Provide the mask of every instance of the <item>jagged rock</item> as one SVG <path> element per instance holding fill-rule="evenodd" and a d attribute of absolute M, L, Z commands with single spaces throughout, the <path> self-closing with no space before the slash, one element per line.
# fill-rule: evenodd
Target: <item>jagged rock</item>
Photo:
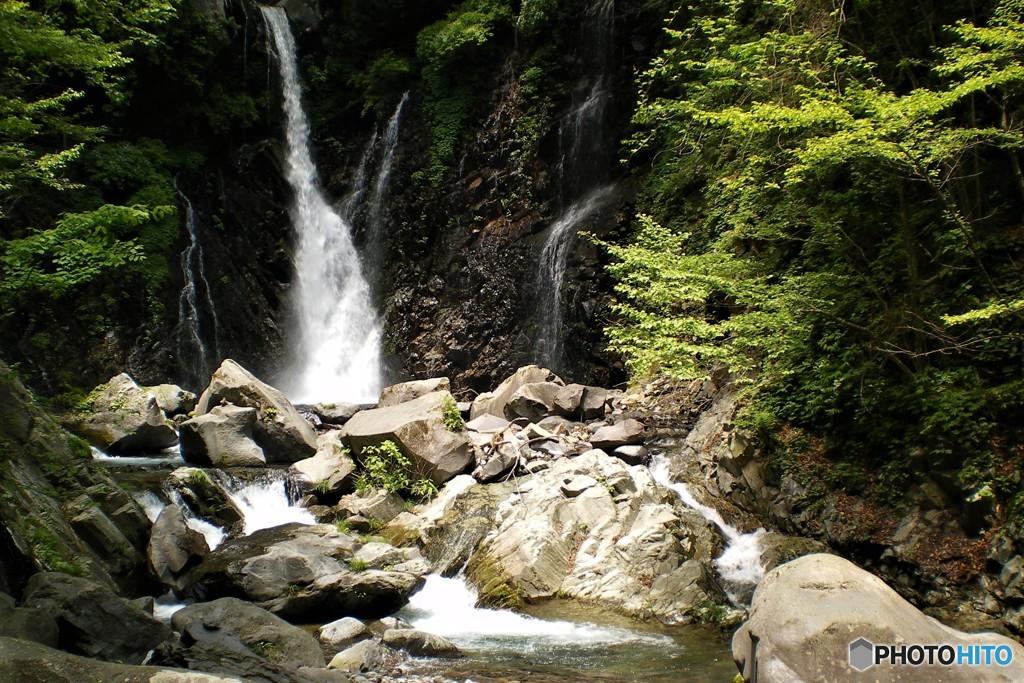
<path fill-rule="evenodd" d="M 249 536 L 228 541 L 208 556 L 192 575 L 192 592 L 211 598 L 239 595 L 284 618 L 303 623 L 321 622 L 346 615 L 373 618 L 394 612 L 406 603 L 409 596 L 423 584 L 422 575 L 399 571 L 362 570 L 349 564 L 363 544 L 358 537 L 340 532 L 333 526 L 290 524 L 255 532 Z"/>
<path fill-rule="evenodd" d="M 335 655 L 328 665 L 328 668 L 346 672 L 359 672 L 380 671 L 386 662 L 395 659 L 393 652 L 372 640 L 363 640 L 349 647 Z"/>
<path fill-rule="evenodd" d="M 142 388 L 127 374 L 122 373 L 94 390 L 89 408 L 72 416 L 66 427 L 106 452 L 126 455 L 157 452 L 177 444 L 177 436 L 158 405 L 156 397 Z"/>
<path fill-rule="evenodd" d="M 43 609 L 54 617 L 60 630 L 62 646 L 68 650 L 104 660 L 131 663 L 141 663 L 149 650 L 161 643 L 170 635 L 169 629 L 151 616 L 136 609 L 106 588 L 89 580 L 58 573 L 39 573 L 30 578 L 22 597 L 23 607 Z"/>
<path fill-rule="evenodd" d="M 584 393 L 582 402 L 580 406 L 581 415 L 581 419 L 586 420 L 599 419 L 603 418 L 606 412 L 607 403 L 611 395 L 608 390 L 601 388 L 588 386 Z"/>
<path fill-rule="evenodd" d="M 774 532 L 769 532 L 759 536 L 758 543 L 760 550 L 761 563 L 766 571 L 805 555 L 828 552 L 828 548 L 825 544 L 815 540 L 796 536 L 789 536 Z"/>
<path fill-rule="evenodd" d="M 319 641 L 324 649 L 329 651 L 338 652 L 364 640 L 371 639 L 373 635 L 369 628 L 361 621 L 352 617 L 345 617 L 321 626 L 318 630 Z"/>
<path fill-rule="evenodd" d="M 23 640 L 0 637 L 0 680 L 28 683 L 79 683 L 86 681 L 101 681 L 111 683 L 246 683 L 241 678 L 220 676 L 180 669 L 110 663 L 78 656 Z"/>
<path fill-rule="evenodd" d="M 382 638 L 384 633 L 390 630 L 411 629 L 412 627 L 409 623 L 398 617 L 392 616 L 369 621 L 366 624 L 374 636 L 379 639 Z"/>
<path fill-rule="evenodd" d="M 1003 567 L 999 576 L 1000 580 L 1003 584 L 1005 597 L 1013 601 L 1017 601 L 1024 600 L 1024 557 L 1017 555 L 1008 560 Z"/>
<path fill-rule="evenodd" d="M 312 635 L 261 608 L 239 599 L 226 597 L 210 602 L 191 605 L 176 612 L 172 618 L 172 625 L 181 635 L 182 649 L 174 649 L 174 655 L 183 659 L 190 668 L 217 673 L 236 675 L 248 679 L 277 673 L 272 679 L 302 681 L 295 671 L 300 667 L 324 667 L 324 658 L 319 643 Z"/>
<path fill-rule="evenodd" d="M 266 465 L 265 453 L 255 442 L 253 436 L 257 415 L 256 408 L 230 405 L 220 405 L 212 408 L 209 412 L 183 422 L 179 427 L 182 457 L 189 463 L 225 468 L 230 467 L 261 467 Z"/>
<path fill-rule="evenodd" d="M 168 416 L 187 414 L 195 409 L 197 402 L 197 395 L 172 384 L 161 384 L 147 389 L 155 398 L 160 409 Z"/>
<path fill-rule="evenodd" d="M 473 403 L 470 413 L 471 421 L 484 414 L 490 414 L 504 418 L 506 406 L 516 391 L 526 384 L 542 382 L 553 382 L 560 385 L 565 383 L 550 370 L 531 365 L 519 369 L 505 380 L 492 392 L 483 393 L 477 396 Z"/>
<path fill-rule="evenodd" d="M 313 457 L 293 463 L 289 469 L 299 475 L 301 479 L 307 483 L 307 490 L 317 489 L 319 493 L 337 493 L 352 489 L 356 467 L 354 462 L 341 442 L 341 433 L 335 429 L 319 435 L 317 441 L 317 453 Z"/>
<path fill-rule="evenodd" d="M 504 409 L 506 419 L 513 420 L 520 417 L 533 421 L 541 419 L 552 411 L 556 397 L 563 385 L 552 382 L 527 383 L 515 391 L 510 398 Z"/>
<path fill-rule="evenodd" d="M 410 401 L 430 393 L 440 391 L 451 392 L 450 379 L 446 377 L 439 377 L 423 380 L 410 381 L 389 386 L 381 390 L 380 397 L 377 405 L 381 408 L 391 406 Z"/>
<path fill-rule="evenodd" d="M 145 561 L 141 553 L 131 543 L 118 525 L 114 523 L 89 495 L 81 495 L 65 507 L 72 527 L 79 536 L 102 557 L 116 575 L 127 575 L 134 568 L 143 566 Z"/>
<path fill-rule="evenodd" d="M 253 431 L 253 439 L 263 451 L 266 461 L 270 463 L 291 463 L 313 456 L 316 451 L 316 434 L 310 425 L 280 391 L 262 382 L 233 360 L 226 359 L 213 375 L 209 385 L 200 398 L 196 411 L 196 415 L 205 415 L 223 401 L 239 406 L 256 408 L 257 417 Z"/>
<path fill-rule="evenodd" d="M 642 443 L 646 436 L 646 431 L 642 423 L 637 420 L 630 418 L 616 424 L 599 427 L 589 439 L 594 448 L 605 450 L 611 450 L 620 446 Z"/>
<path fill-rule="evenodd" d="M 401 496 L 396 493 L 389 492 L 382 489 L 367 489 L 342 497 L 336 507 L 337 512 L 344 517 L 359 516 L 372 520 L 387 522 L 393 519 L 403 512 L 405 503 Z"/>
<path fill-rule="evenodd" d="M 364 545 L 354 554 L 353 561 L 361 563 L 370 569 L 384 569 L 421 575 L 426 575 L 430 570 L 430 566 L 425 560 L 417 547 L 408 547 L 398 548 L 388 543 L 376 542 L 369 542 Z"/>
<path fill-rule="evenodd" d="M 209 548 L 203 535 L 187 526 L 183 512 L 178 505 L 169 505 L 162 511 L 152 527 L 147 553 L 150 570 L 155 577 L 166 586 L 180 588 L 179 576 L 187 569 L 196 564 L 209 553 Z"/>
<path fill-rule="evenodd" d="M 848 655 L 850 643 L 861 637 L 875 644 L 893 644 L 1005 645 L 1011 649 L 1014 661 L 1008 666 L 982 666 L 944 667 L 939 665 L 914 667 L 875 666 L 868 672 L 872 681 L 923 680 L 962 681 L 1024 681 L 1024 646 L 997 634 L 967 634 L 947 627 L 920 612 L 881 580 L 844 559 L 833 555 L 811 554 L 779 566 L 766 576 L 755 591 L 749 618 L 732 637 L 733 655 L 746 681 L 750 681 L 756 671 L 757 680 L 763 683 L 799 680 L 856 680 L 856 672 L 850 668 Z M 754 653 L 751 645 L 755 639 L 757 643 Z"/>
<path fill-rule="evenodd" d="M 649 453 L 647 447 L 637 444 L 632 445 L 625 445 L 617 447 L 612 451 L 612 455 L 621 459 L 631 465 L 638 465 L 643 464 L 647 461 Z"/>
<path fill-rule="evenodd" d="M 389 647 L 406 652 L 415 657 L 436 657 L 449 658 L 462 656 L 460 649 L 454 644 L 444 638 L 418 630 L 406 628 L 407 629 L 394 629 L 385 631 L 382 637 L 382 643 Z"/>
<path fill-rule="evenodd" d="M 584 385 L 574 383 L 566 385 L 560 389 L 556 395 L 554 402 L 554 408 L 559 415 L 571 418 L 579 415 L 585 389 Z"/>
<path fill-rule="evenodd" d="M 567 418 L 587 420 L 600 419 L 604 417 L 608 395 L 607 390 L 597 387 L 592 387 L 576 384 L 569 384 L 562 388 L 556 396 L 553 407 L 556 413 Z"/>
<path fill-rule="evenodd" d="M 473 462 L 471 444 L 464 431 L 453 432 L 444 425 L 443 406 L 446 400 L 453 400 L 449 392 L 437 391 L 401 404 L 362 412 L 354 416 L 343 428 L 344 437 L 357 458 L 366 446 L 375 446 L 387 440 L 393 441 L 412 462 L 413 470 L 419 475 L 428 477 L 439 486 L 463 471 Z"/>
<path fill-rule="evenodd" d="M 244 515 L 219 484 L 213 480 L 202 469 L 191 467 L 182 467 L 175 470 L 168 476 L 166 483 L 181 495 L 183 501 L 200 517 L 225 528 L 240 526 Z"/>
<path fill-rule="evenodd" d="M 331 425 L 343 425 L 354 415 L 362 410 L 368 409 L 376 406 L 373 405 L 347 403 L 342 403 L 330 404 L 318 403 L 311 406 L 305 406 L 304 408 L 319 418 L 321 423 Z"/>
<path fill-rule="evenodd" d="M 8 637 L 31 641 L 50 647 L 57 647 L 59 631 L 57 624 L 52 617 L 46 610 L 39 608 L 16 607 L 13 598 L 0 592 L 0 637 Z"/>
<path fill-rule="evenodd" d="M 601 451 L 593 449 L 577 457 L 552 461 L 549 468 L 520 483 L 501 496 L 487 532 L 468 562 L 468 575 L 486 604 L 514 606 L 522 600 L 543 599 L 557 594 L 597 602 L 640 617 L 655 617 L 667 623 L 691 621 L 705 604 L 723 603 L 723 598 L 708 577 L 695 573 L 701 562 L 688 565 L 688 560 L 711 560 L 719 541 L 703 519 L 693 511 L 676 506 L 676 499 L 655 483 L 647 469 L 631 467 Z M 458 529 L 462 524 L 455 512 L 445 523 Z M 434 555 L 429 542 L 425 552 L 433 559 Z M 568 498 L 563 487 L 575 496 Z"/>

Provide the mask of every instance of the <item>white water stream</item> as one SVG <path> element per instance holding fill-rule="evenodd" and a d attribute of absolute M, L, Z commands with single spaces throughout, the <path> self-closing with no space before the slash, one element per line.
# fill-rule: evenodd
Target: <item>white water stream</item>
<path fill-rule="evenodd" d="M 766 573 L 760 558 L 760 538 L 764 533 L 764 528 L 745 534 L 725 522 L 718 511 L 697 501 L 684 483 L 671 481 L 668 460 L 662 455 L 654 455 L 649 470 L 657 483 L 675 492 L 686 506 L 694 510 L 717 527 L 728 542 L 723 554 L 715 561 L 716 569 L 724 582 L 734 588 L 747 588 L 757 585 Z M 730 592 L 730 597 L 735 601 L 735 594 Z"/>
<path fill-rule="evenodd" d="M 294 522 L 311 525 L 317 521 L 307 509 L 293 504 L 288 495 L 286 478 L 276 471 L 269 470 L 258 478 L 245 482 L 217 469 L 207 472 L 221 487 L 243 515 L 243 534 L 248 535 L 260 530 Z"/>
<path fill-rule="evenodd" d="M 372 284 L 379 289 L 380 283 L 380 273 L 383 263 L 384 227 L 383 222 L 385 205 L 389 196 L 391 175 L 398 146 L 402 112 L 409 98 L 409 92 L 404 93 L 387 125 L 382 143 L 381 159 L 366 211 L 366 249 L 369 278 Z"/>
<path fill-rule="evenodd" d="M 309 126 L 302 106 L 296 49 L 284 8 L 261 5 L 262 10 L 277 55 L 281 79 L 287 138 L 286 175 L 294 194 L 291 215 L 297 236 L 296 279 L 292 296 L 295 332 L 291 342 L 294 356 L 293 367 L 283 375 L 286 379 L 285 391 L 295 403 L 334 402 L 369 402 L 377 399 L 381 385 L 381 330 L 361 261 L 353 242 L 351 226 L 332 209 L 322 194 L 309 147 Z"/>
<path fill-rule="evenodd" d="M 199 235 L 195 209 L 189 198 L 174 183 L 185 210 L 185 223 L 189 238 L 188 245 L 179 258 L 184 278 L 184 284 L 179 297 L 178 360 L 181 371 L 193 386 L 202 386 L 208 379 L 219 359 L 218 321 L 209 282 L 206 276 L 204 255 Z"/>

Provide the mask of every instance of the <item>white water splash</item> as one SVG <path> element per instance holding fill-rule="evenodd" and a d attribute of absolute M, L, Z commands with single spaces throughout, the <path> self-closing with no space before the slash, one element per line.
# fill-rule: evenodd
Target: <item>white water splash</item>
<path fill-rule="evenodd" d="M 184 461 L 176 447 L 162 452 L 166 455 L 156 456 L 114 456 L 106 453 L 94 446 L 89 446 L 93 460 L 102 461 L 105 466 L 114 467 L 122 467 L 171 466 L 183 465 Z"/>
<path fill-rule="evenodd" d="M 221 528 L 205 520 L 195 517 L 189 515 L 186 508 L 186 524 L 189 528 L 202 534 L 210 551 L 215 550 L 223 541 L 226 535 L 225 531 Z"/>
<path fill-rule="evenodd" d="M 381 386 L 381 331 L 361 262 L 353 242 L 351 226 L 329 207 L 320 190 L 316 170 L 309 149 L 309 127 L 302 105 L 295 45 L 284 8 L 260 6 L 276 50 L 282 83 L 283 107 L 286 115 L 287 179 L 294 193 L 291 216 L 297 234 L 296 281 L 292 299 L 296 331 L 292 344 L 295 358 L 291 371 L 287 373 L 286 392 L 295 403 L 326 401 L 372 402 L 376 400 Z"/>
<path fill-rule="evenodd" d="M 166 508 L 167 504 L 152 491 L 144 491 L 133 495 L 136 501 L 142 509 L 151 523 L 155 523 L 161 512 Z"/>
<path fill-rule="evenodd" d="M 715 562 L 716 568 L 723 581 L 735 587 L 748 587 L 757 585 L 766 573 L 760 558 L 760 538 L 765 532 L 760 528 L 753 532 L 744 534 L 734 527 L 725 522 L 718 511 L 697 501 L 684 483 L 672 482 L 667 458 L 660 454 L 652 456 L 650 468 L 651 475 L 657 483 L 675 492 L 683 503 L 711 522 L 717 527 L 728 542 L 725 551 Z M 735 596 L 730 593 L 730 597 L 735 601 Z"/>
<path fill-rule="evenodd" d="M 243 515 L 243 534 L 248 535 L 258 530 L 296 522 L 308 525 L 316 524 L 316 520 L 307 509 L 292 504 L 287 491 L 287 481 L 282 477 L 276 477 L 270 473 L 257 479 L 246 482 L 234 478 L 221 471 L 214 471 L 210 473 Z"/>
<path fill-rule="evenodd" d="M 564 621 L 547 621 L 505 610 L 475 608 L 477 593 L 461 578 L 447 578 L 437 575 L 429 575 L 424 586 L 397 615 L 418 629 L 444 637 L 465 649 L 483 649 L 528 652 L 538 647 L 562 646 L 580 649 L 603 647 L 616 644 L 635 642 L 672 643 L 667 637 L 635 632 L 627 629 Z"/>

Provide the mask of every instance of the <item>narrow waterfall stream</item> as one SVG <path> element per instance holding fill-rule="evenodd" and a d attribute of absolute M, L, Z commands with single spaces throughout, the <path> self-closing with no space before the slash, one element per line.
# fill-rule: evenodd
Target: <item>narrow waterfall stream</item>
<path fill-rule="evenodd" d="M 350 401 L 355 402 L 376 401 L 381 385 L 381 330 L 362 263 L 354 245 L 351 226 L 329 206 L 321 191 L 309 146 L 309 126 L 302 105 L 296 48 L 284 8 L 260 5 L 274 46 L 281 78 L 287 142 L 286 175 L 294 194 L 291 216 L 297 234 L 296 279 L 292 296 L 295 332 L 291 342 L 294 359 L 290 371 L 283 374 L 283 390 L 297 403 Z"/>
<path fill-rule="evenodd" d="M 315 524 L 316 520 L 307 509 L 293 504 L 292 498 L 288 493 L 288 482 L 285 473 L 280 470 L 268 470 L 250 481 L 243 481 L 220 470 L 211 470 L 210 474 L 226 493 L 243 515 L 243 535 L 249 535 L 258 530 L 295 522 L 303 524 Z"/>
<path fill-rule="evenodd" d="M 381 270 L 383 263 L 384 214 L 385 204 L 389 196 L 391 175 L 398 146 L 402 112 L 409 98 L 409 93 L 405 92 L 400 100 L 386 127 L 383 139 L 379 167 L 368 201 L 365 215 L 366 225 L 365 232 L 368 276 L 372 286 L 379 291 L 380 287 Z"/>
<path fill-rule="evenodd" d="M 206 382 L 220 358 L 218 335 L 218 321 L 209 283 L 206 276 L 205 260 L 198 230 L 196 211 L 189 197 L 175 183 L 175 187 L 185 210 L 185 224 L 189 239 L 188 245 L 179 258 L 185 284 L 179 294 L 177 344 L 179 369 L 191 386 L 198 386 Z"/>

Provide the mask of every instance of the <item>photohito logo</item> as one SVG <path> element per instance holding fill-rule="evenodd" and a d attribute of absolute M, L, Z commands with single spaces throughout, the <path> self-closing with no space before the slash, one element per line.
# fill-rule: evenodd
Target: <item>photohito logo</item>
<path fill-rule="evenodd" d="M 877 645 L 861 637 L 849 643 L 849 664 L 852 669 L 862 672 L 881 664 L 908 666 L 936 665 L 947 666 L 975 666 L 992 665 L 1007 666 L 1013 661 L 1013 652 L 1008 645 L 895 644 Z"/>

